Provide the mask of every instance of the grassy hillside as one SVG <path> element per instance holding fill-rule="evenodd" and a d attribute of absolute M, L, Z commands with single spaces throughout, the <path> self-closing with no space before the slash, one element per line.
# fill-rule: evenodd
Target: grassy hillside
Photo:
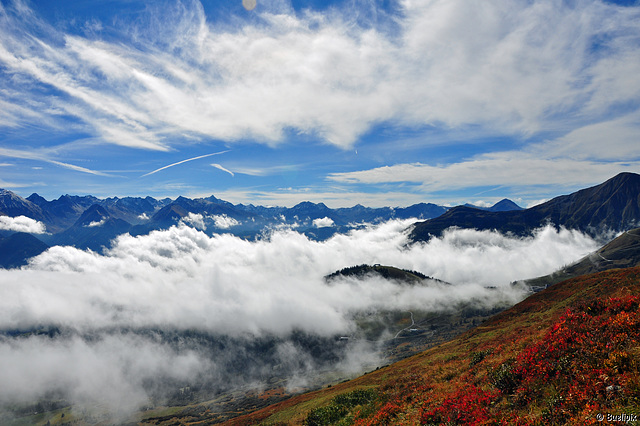
<path fill-rule="evenodd" d="M 265 424 L 271 425 L 306 424 L 374 425 L 387 424 L 598 424 L 598 415 L 640 415 L 640 267 L 612 270 L 565 281 L 533 295 L 517 305 L 453 340 L 412 357 L 352 380 L 290 399 L 224 423 L 230 425 Z"/>

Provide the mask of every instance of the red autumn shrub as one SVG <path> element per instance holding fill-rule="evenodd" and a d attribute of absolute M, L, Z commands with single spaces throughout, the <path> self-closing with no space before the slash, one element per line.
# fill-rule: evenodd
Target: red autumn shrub
<path fill-rule="evenodd" d="M 491 418 L 490 405 L 499 395 L 498 391 L 489 392 L 472 385 L 466 386 L 444 400 L 442 404 L 436 408 L 423 412 L 421 420 L 422 424 L 440 423 L 455 424 L 479 424 L 487 422 Z"/>

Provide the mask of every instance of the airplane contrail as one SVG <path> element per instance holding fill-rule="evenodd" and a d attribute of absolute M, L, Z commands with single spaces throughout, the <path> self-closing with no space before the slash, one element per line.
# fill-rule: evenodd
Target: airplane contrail
<path fill-rule="evenodd" d="M 235 176 L 233 172 L 225 168 L 219 164 L 215 163 L 212 163 L 211 165 L 216 168 L 223 171 L 228 173 L 233 177 Z"/>
<path fill-rule="evenodd" d="M 45 154 L 41 154 L 37 152 L 30 152 L 19 150 L 0 148 L 0 156 L 4 156 L 12 158 L 16 158 L 40 161 L 45 162 L 76 171 L 95 175 L 99 176 L 112 177 L 113 175 L 75 165 L 54 160 L 50 158 Z"/>
<path fill-rule="evenodd" d="M 225 150 L 225 151 L 218 152 L 199 156 L 180 161 L 163 167 L 157 169 L 151 172 L 145 174 L 140 177 L 143 177 L 148 176 L 156 173 L 165 169 L 178 165 L 182 164 L 186 162 L 192 161 L 216 155 L 223 154 L 227 152 L 229 152 L 229 150 Z"/>

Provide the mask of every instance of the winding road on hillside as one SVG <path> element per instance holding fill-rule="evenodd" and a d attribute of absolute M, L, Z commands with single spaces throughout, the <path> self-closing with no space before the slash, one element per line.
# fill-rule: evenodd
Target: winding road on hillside
<path fill-rule="evenodd" d="M 411 325 L 398 331 L 394 337 L 394 339 L 397 339 L 400 333 L 402 333 L 402 332 L 412 328 L 415 324 L 413 313 L 410 311 L 406 311 L 410 313 L 411 317 Z"/>

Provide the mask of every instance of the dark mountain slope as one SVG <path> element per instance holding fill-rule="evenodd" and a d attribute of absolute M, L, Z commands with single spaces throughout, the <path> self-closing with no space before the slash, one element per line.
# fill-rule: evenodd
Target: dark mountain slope
<path fill-rule="evenodd" d="M 371 222 L 383 217 L 390 217 L 394 214 L 393 209 L 388 207 L 382 208 L 372 208 L 366 207 L 360 204 L 355 205 L 355 206 L 347 208 L 339 208 L 327 213 L 328 212 L 320 213 L 326 215 L 340 225 L 345 225 L 349 223 L 366 222 Z M 318 216 L 317 214 L 313 216 Z"/>
<path fill-rule="evenodd" d="M 54 236 L 52 242 L 57 245 L 71 245 L 77 248 L 98 251 L 105 247 L 109 247 L 111 241 L 118 235 L 128 232 L 131 228 L 131 224 L 121 219 L 115 218 L 103 207 L 96 203 L 83 212 L 79 219 L 68 229 Z"/>
<path fill-rule="evenodd" d="M 436 218 L 415 224 L 410 238 L 416 241 L 426 241 L 433 236 L 441 236 L 444 230 L 451 227 L 466 228 L 473 228 L 481 230 L 490 230 L 495 229 L 504 232 L 511 232 L 517 234 L 526 234 L 531 228 L 526 219 L 520 211 L 497 212 L 493 212 L 465 206 L 458 206 L 451 209 L 444 214 Z"/>
<path fill-rule="evenodd" d="M 636 227 L 640 219 L 640 175 L 631 173 L 621 173 L 600 185 L 582 190 L 566 196 L 562 196 L 530 209 L 538 215 L 555 223 L 562 224 L 567 227 L 595 233 L 604 232 L 611 230 L 621 231 Z"/>
<path fill-rule="evenodd" d="M 32 257 L 37 256 L 49 248 L 49 246 L 30 234 L 19 232 L 6 237 L 0 237 L 0 267 L 9 269 L 19 267 L 27 264 L 27 260 Z"/>
<path fill-rule="evenodd" d="M 401 219 L 415 218 L 426 219 L 437 217 L 443 214 L 448 210 L 446 207 L 437 205 L 432 203 L 418 203 L 405 208 L 395 208 L 394 213 L 395 213 L 394 217 Z"/>
<path fill-rule="evenodd" d="M 45 223 L 48 230 L 55 233 L 66 229 L 74 223 L 82 214 L 89 207 L 100 200 L 92 196 L 78 196 L 64 195 L 55 200 L 49 201 L 35 193 L 26 198 L 36 204 L 45 212 L 46 218 Z"/>
<path fill-rule="evenodd" d="M 312 220 L 327 217 L 333 218 L 333 211 L 327 207 L 324 203 L 314 203 L 306 201 L 298 204 L 291 208 L 285 210 L 283 213 L 286 218 L 290 220 L 303 220 L 308 219 Z"/>
<path fill-rule="evenodd" d="M 186 217 L 189 213 L 189 211 L 180 205 L 176 203 L 172 203 L 160 209 L 151 219 L 151 222 L 155 224 L 155 226 L 162 227 L 169 227 L 178 223 L 182 218 Z"/>
<path fill-rule="evenodd" d="M 40 206 L 29 201 L 8 190 L 0 189 L 0 215 L 6 215 L 11 217 L 24 216 L 40 221 L 45 221 L 46 218 L 44 213 Z"/>
<path fill-rule="evenodd" d="M 496 212 L 497 211 L 507 211 L 518 210 L 522 210 L 524 209 L 512 201 L 508 199 L 503 199 L 491 207 L 487 208 L 487 210 Z"/>
<path fill-rule="evenodd" d="M 410 237 L 415 241 L 425 241 L 434 236 L 441 236 L 444 230 L 451 227 L 472 228 L 483 230 L 497 230 L 505 233 L 509 232 L 519 235 L 529 235 L 533 230 L 549 223 L 554 225 L 582 231 L 596 238 L 637 227 L 640 222 L 640 175 L 631 173 L 622 173 L 599 185 L 578 191 L 570 195 L 560 196 L 540 205 L 520 211 L 490 212 L 462 206 L 453 208 L 440 217 L 415 224 Z"/>
<path fill-rule="evenodd" d="M 161 208 L 151 219 L 150 227 L 155 223 L 162 227 L 174 225 L 190 213 L 203 215 L 204 217 L 222 215 L 239 220 L 255 217 L 255 214 L 236 207 L 230 203 L 211 196 L 207 198 L 190 199 L 185 197 L 179 197 L 171 203 Z"/>
<path fill-rule="evenodd" d="M 410 284 L 418 284 L 424 280 L 432 280 L 434 279 L 416 271 L 411 271 L 390 266 L 378 265 L 369 265 L 363 264 L 342 269 L 326 276 L 325 279 L 328 282 L 340 277 L 347 277 L 351 276 L 361 278 L 371 275 L 377 275 L 389 280 L 393 280 Z"/>
<path fill-rule="evenodd" d="M 82 214 L 74 224 L 74 227 L 87 227 L 98 226 L 95 224 L 105 221 L 111 217 L 108 211 L 103 207 L 98 204 L 94 204 L 83 212 Z"/>
<path fill-rule="evenodd" d="M 112 217 L 124 220 L 130 223 L 143 223 L 165 204 L 151 197 L 126 197 L 122 198 L 114 197 L 102 200 L 99 204 L 107 210 Z"/>
<path fill-rule="evenodd" d="M 523 208 L 519 206 L 511 200 L 505 198 L 490 207 L 481 207 L 471 204 L 466 204 L 463 206 L 482 210 L 494 212 L 506 211 L 519 210 L 523 210 Z"/>

